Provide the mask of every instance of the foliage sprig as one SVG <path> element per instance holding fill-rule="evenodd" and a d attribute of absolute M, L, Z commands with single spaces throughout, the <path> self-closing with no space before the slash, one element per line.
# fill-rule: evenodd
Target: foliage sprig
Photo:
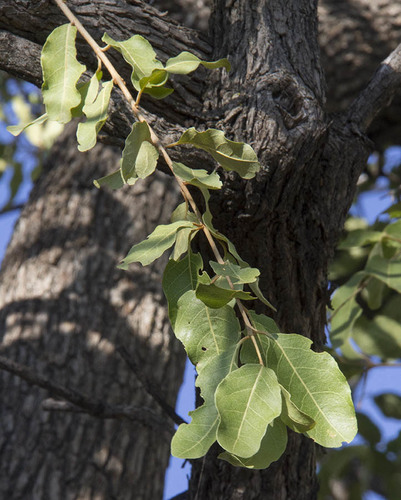
<path fill-rule="evenodd" d="M 65 123 L 76 117 L 84 118 L 77 127 L 78 149 L 85 151 L 95 146 L 97 134 L 107 119 L 107 109 L 114 85 L 118 85 L 131 107 L 136 120 L 125 142 L 120 169 L 95 181 L 96 186 L 114 189 L 133 184 L 155 172 L 159 156 L 163 157 L 179 185 L 185 202 L 173 212 L 170 224 L 160 225 L 142 242 L 133 246 L 121 263 L 120 268 L 126 268 L 135 261 L 147 266 L 170 248 L 173 252 L 163 274 L 163 289 L 167 299 L 169 316 L 174 333 L 182 343 L 198 374 L 197 383 L 204 403 L 191 414 L 191 423 L 180 425 L 172 441 L 172 452 L 174 456 L 191 459 L 203 456 L 217 439 L 223 450 L 219 457 L 236 466 L 261 469 L 267 467 L 284 452 L 287 441 L 287 427 L 305 434 L 323 446 L 335 447 L 352 440 L 356 432 L 356 422 L 349 386 L 333 358 L 327 353 L 317 353 L 311 350 L 311 340 L 296 334 L 282 334 L 273 319 L 247 309 L 242 301 L 260 300 L 267 306 L 272 307 L 259 288 L 259 270 L 251 267 L 239 255 L 233 243 L 214 228 L 209 205 L 210 190 L 219 190 L 222 185 L 218 171 L 211 173 L 172 161 L 166 149 L 186 144 L 207 151 L 225 171 L 234 171 L 244 179 L 254 178 L 260 168 L 256 153 L 249 145 L 227 139 L 222 131 L 211 129 L 200 131 L 190 128 L 173 144 L 164 145 L 146 121 L 139 108 L 141 96 L 145 93 L 156 99 L 164 99 L 174 90 L 166 85 L 171 74 L 189 74 L 201 65 L 209 69 L 222 68 L 230 70 L 228 59 L 207 62 L 186 51 L 169 59 L 164 66 L 148 41 L 137 34 L 125 41 L 117 41 L 105 34 L 102 40 L 108 45 L 102 50 L 64 3 L 56 2 L 71 22 L 57 28 L 49 35 L 42 52 L 43 85 L 42 90 L 46 111 L 43 118 Z M 99 61 L 98 69 L 89 81 L 81 81 L 85 68 L 76 58 L 75 39 L 78 30 L 93 49 Z M 111 48 L 117 50 L 131 67 L 131 82 L 137 93 L 135 100 L 104 52 Z M 210 276 L 204 269 L 202 256 L 191 249 L 191 243 L 200 231 L 204 233 L 216 260 L 209 263 L 214 275 Z M 187 186 L 194 186 L 200 190 L 205 200 L 205 212 L 198 208 Z M 103 66 L 108 70 L 112 79 L 101 84 Z"/>

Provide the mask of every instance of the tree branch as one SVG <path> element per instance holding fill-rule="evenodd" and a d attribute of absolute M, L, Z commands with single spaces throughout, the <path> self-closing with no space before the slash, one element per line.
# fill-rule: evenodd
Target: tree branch
<path fill-rule="evenodd" d="M 84 412 L 98 418 L 108 419 L 112 418 L 114 419 L 125 418 L 153 428 L 160 432 L 161 429 L 171 436 L 173 429 L 168 425 L 164 419 L 148 408 L 140 408 L 120 406 L 112 406 L 89 397 L 75 390 L 59 385 L 36 373 L 26 366 L 17 363 L 3 356 L 0 356 L 0 368 L 9 372 L 25 380 L 28 384 L 40 387 L 48 391 L 52 396 L 62 398 L 68 402 L 58 402 L 57 404 L 45 403 L 43 408 L 50 410 Z"/>
<path fill-rule="evenodd" d="M 359 127 L 360 131 L 365 132 L 376 116 L 386 107 L 390 104 L 395 94 L 400 87 L 401 83 L 401 43 L 380 65 L 367 86 L 352 103 L 347 113 L 348 119 Z"/>
<path fill-rule="evenodd" d="M 117 347 L 117 351 L 123 359 L 134 374 L 144 389 L 160 407 L 177 425 L 187 422 L 176 413 L 174 409 L 170 406 L 160 394 L 155 384 L 151 381 L 144 375 L 143 371 L 140 370 L 136 361 L 128 351 L 123 347 L 123 346 Z"/>
<path fill-rule="evenodd" d="M 68 0 L 68 5 L 98 43 L 105 32 L 118 40 L 127 39 L 135 34 L 140 34 L 147 38 L 157 51 L 159 57 L 163 60 L 185 50 L 189 50 L 207 61 L 210 57 L 211 49 L 204 35 L 192 29 L 183 27 L 143 2 L 136 0 L 127 1 L 113 0 L 90 2 L 83 0 Z M 3 35 L 2 41 L 9 48 L 8 56 L 3 49 L 0 61 L 1 68 L 38 85 L 39 52 L 35 48 L 33 53 L 24 50 L 24 46 L 33 48 L 32 43 L 41 46 L 52 29 L 68 21 L 53 2 L 29 2 L 10 2 L 0 3 L 0 28 L 11 35 L 9 40 Z M 202 74 L 191 78 L 175 78 L 173 85 L 175 92 L 168 99 L 168 105 L 148 98 L 143 101 L 143 106 L 149 111 L 165 118 L 173 123 L 184 123 L 186 116 L 192 116 L 196 119 L 202 107 L 202 95 L 203 83 Z M 82 39 L 78 38 L 77 43 L 79 56 L 89 69 L 96 69 L 97 62 L 90 49 Z M 112 62 L 125 80 L 130 83 L 130 69 L 120 56 L 110 51 Z M 29 71 L 31 65 L 35 67 L 32 78 Z"/>

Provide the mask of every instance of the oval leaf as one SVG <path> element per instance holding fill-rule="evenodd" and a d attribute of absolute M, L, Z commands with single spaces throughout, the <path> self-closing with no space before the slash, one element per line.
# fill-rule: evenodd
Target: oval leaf
<path fill-rule="evenodd" d="M 215 401 L 220 417 L 220 421 L 217 432 L 217 439 L 220 445 L 227 451 L 238 456 L 248 458 L 256 454 L 260 448 L 262 439 L 266 432 L 268 424 L 272 422 L 281 412 L 281 400 L 280 389 L 275 373 L 270 369 L 257 364 L 247 364 L 229 374 L 219 385 L 216 391 Z"/>
<path fill-rule="evenodd" d="M 214 405 L 204 405 L 189 413 L 193 420 L 188 424 L 181 424 L 173 437 L 171 444 L 171 454 L 177 458 L 190 459 L 200 458 L 206 454 L 210 447 L 216 440 L 216 432 L 219 419 L 217 411 Z"/>
<path fill-rule="evenodd" d="M 278 460 L 285 450 L 287 445 L 287 431 L 285 426 L 278 418 L 272 422 L 274 423 L 268 425 L 266 432 L 262 440 L 260 448 L 256 454 L 249 458 L 241 458 L 227 452 L 223 452 L 217 457 L 226 461 L 235 466 L 245 467 L 251 469 L 265 469 L 270 466 L 271 463 Z"/>
<path fill-rule="evenodd" d="M 140 80 L 151 75 L 155 69 L 163 69 L 162 63 L 156 59 L 156 54 L 151 45 L 145 38 L 139 35 L 133 35 L 130 39 L 123 41 L 117 41 L 113 39 L 107 34 L 105 33 L 101 40 L 119 51 L 123 56 L 125 60 L 133 69 L 131 77 L 132 84 L 137 91 L 141 91 Z"/>
<path fill-rule="evenodd" d="M 185 221 L 178 221 L 171 224 L 157 226 L 153 232 L 147 237 L 147 239 L 132 247 L 126 256 L 118 267 L 123 269 L 127 268 L 128 264 L 135 262 L 139 262 L 144 266 L 149 264 L 158 258 L 169 248 L 174 244 L 178 230 L 183 227 L 193 227 L 197 229 L 191 222 Z"/>
<path fill-rule="evenodd" d="M 196 290 L 196 297 L 202 301 L 206 305 L 211 308 L 219 308 L 224 306 L 229 303 L 232 299 L 249 300 L 255 300 L 255 297 L 252 297 L 249 292 L 244 292 L 240 290 L 235 290 L 223 288 L 219 287 L 214 284 L 199 284 Z"/>
<path fill-rule="evenodd" d="M 240 325 L 232 307 L 227 306 L 217 309 L 210 309 L 201 301 L 196 298 L 194 291 L 188 291 L 180 297 L 177 303 L 177 312 L 175 324 L 173 328 L 176 336 L 184 345 L 189 358 L 193 364 L 197 364 L 203 358 L 216 355 L 221 353 L 238 342 L 240 335 Z"/>
<path fill-rule="evenodd" d="M 170 321 L 174 329 L 177 310 L 177 303 L 179 298 L 186 292 L 190 290 L 195 290 L 198 282 L 199 272 L 203 266 L 203 262 L 200 254 L 193 254 L 190 250 L 187 255 L 180 261 L 170 260 L 169 261 L 164 271 L 162 283 L 164 293 L 168 302 L 168 308 Z"/>
<path fill-rule="evenodd" d="M 229 72 L 231 68 L 229 61 L 225 58 L 212 62 L 203 61 L 193 54 L 189 52 L 185 51 L 179 54 L 178 56 L 168 59 L 165 69 L 170 73 L 179 74 L 187 74 L 197 69 L 200 63 L 201 64 L 209 69 L 213 69 L 223 67 Z"/>
<path fill-rule="evenodd" d="M 87 117 L 86 121 L 79 123 L 77 129 L 77 138 L 79 145 L 78 147 L 79 151 L 86 151 L 92 148 L 96 145 L 97 135 L 107 119 L 107 111 L 113 86 L 113 81 L 105 82 L 101 91 L 92 103 L 89 102 L 84 104 L 83 111 Z"/>
<path fill-rule="evenodd" d="M 223 186 L 219 176 L 217 172 L 212 172 L 210 175 L 205 169 L 192 169 L 181 163 L 173 162 L 173 167 L 174 173 L 184 181 L 201 189 L 203 188 L 210 189 L 219 189 Z"/>
<path fill-rule="evenodd" d="M 243 268 L 228 261 L 227 260 L 224 264 L 220 264 L 216 262 L 210 261 L 210 264 L 213 270 L 217 275 L 226 277 L 230 277 L 233 284 L 243 284 L 255 282 L 260 274 L 260 272 L 258 269 L 249 267 L 243 267 Z"/>
<path fill-rule="evenodd" d="M 81 101 L 81 95 L 76 86 L 79 79 L 86 67 L 77 61 L 76 56 L 75 40 L 77 31 L 76 27 L 69 24 L 65 24 L 55 29 L 49 36 L 46 41 L 42 50 L 41 61 L 43 76 L 42 94 L 48 118 L 63 123 L 67 123 L 71 120 L 72 116 L 71 110 L 79 105 Z"/>
<path fill-rule="evenodd" d="M 197 132 L 194 128 L 190 128 L 182 135 L 177 144 L 189 144 L 206 151 L 227 171 L 236 171 L 242 177 L 246 179 L 250 179 L 254 177 L 256 173 L 260 170 L 260 165 L 258 161 L 257 156 L 252 147 L 247 144 L 226 139 L 223 132 L 215 129 L 209 129 L 204 132 Z"/>
<path fill-rule="evenodd" d="M 126 183 L 133 184 L 139 178 L 144 178 L 153 173 L 156 167 L 159 154 L 157 150 L 151 143 L 151 137 L 149 127 L 146 122 L 137 122 L 133 124 L 132 130 L 126 139 L 122 157 L 121 169 L 123 178 Z"/>

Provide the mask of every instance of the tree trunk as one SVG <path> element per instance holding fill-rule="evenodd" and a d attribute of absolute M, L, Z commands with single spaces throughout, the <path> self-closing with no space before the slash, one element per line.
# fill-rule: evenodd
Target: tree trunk
<path fill-rule="evenodd" d="M 140 382 L 115 349 L 123 345 L 141 365 L 141 373 L 158 384 L 165 400 L 173 406 L 181 382 L 184 363 L 183 350 L 170 332 L 161 285 L 162 261 L 144 269 L 138 265 L 126 273 L 115 268 L 134 241 L 142 240 L 160 220 L 166 222 L 177 201 L 177 191 L 170 179 L 160 174 L 131 189 L 111 193 L 94 188 L 93 179 L 115 169 L 119 159 L 119 151 L 101 145 L 85 155 L 77 151 L 75 135 L 67 131 L 54 147 L 45 170 L 22 213 L 3 263 L 0 294 L 0 329 L 2 336 L 1 354 L 31 368 L 49 379 L 108 404 L 150 408 L 157 415 L 160 410 L 142 388 Z M 6 499 L 141 499 L 145 500 L 162 498 L 165 469 L 168 463 L 171 433 L 167 432 L 168 418 L 162 414 L 167 429 L 147 427 L 135 421 L 98 419 L 84 414 L 44 411 L 40 404 L 49 394 L 6 372 L 0 371 L 1 404 L 0 409 L 0 497 Z"/>

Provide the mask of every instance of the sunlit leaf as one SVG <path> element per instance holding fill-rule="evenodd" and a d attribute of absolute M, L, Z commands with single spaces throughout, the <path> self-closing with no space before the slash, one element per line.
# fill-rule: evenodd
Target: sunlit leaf
<path fill-rule="evenodd" d="M 94 147 L 96 143 L 98 133 L 104 124 L 107 118 L 107 111 L 111 93 L 113 86 L 113 81 L 104 83 L 102 89 L 93 102 L 84 103 L 83 111 L 87 119 L 83 122 L 79 123 L 77 129 L 77 139 L 79 144 L 78 149 L 81 151 L 86 151 Z"/>
<path fill-rule="evenodd" d="M 196 297 L 209 307 L 212 308 L 219 308 L 224 306 L 229 303 L 232 299 L 249 300 L 255 300 L 255 297 L 252 297 L 250 293 L 239 290 L 222 288 L 214 284 L 199 284 L 196 293 Z"/>
<path fill-rule="evenodd" d="M 111 174 L 108 175 L 98 179 L 94 181 L 95 186 L 99 188 L 104 186 L 108 187 L 112 189 L 118 189 L 124 186 L 125 185 L 124 181 L 122 177 L 121 168 Z"/>
<path fill-rule="evenodd" d="M 178 229 L 185 227 L 193 227 L 193 223 L 186 221 L 178 221 L 171 224 L 157 226 L 155 230 L 143 241 L 132 247 L 126 256 L 118 267 L 126 269 L 129 263 L 139 262 L 144 266 L 149 264 L 158 258 L 169 248 L 174 244 Z"/>
<path fill-rule="evenodd" d="M 239 284 L 243 284 L 255 282 L 260 273 L 259 269 L 248 267 L 243 267 L 243 268 L 228 261 L 227 260 L 224 264 L 220 264 L 216 262 L 210 261 L 210 264 L 214 272 L 218 275 L 230 278 L 233 283 Z"/>
<path fill-rule="evenodd" d="M 76 39 L 77 28 L 68 23 L 57 28 L 50 34 L 45 43 L 42 50 L 41 61 L 43 76 L 42 94 L 48 118 L 62 123 L 66 123 L 70 121 L 72 117 L 71 110 L 79 105 L 81 101 L 81 96 L 76 86 L 79 79 L 86 67 L 78 62 L 76 58 L 75 37 Z"/>
<path fill-rule="evenodd" d="M 174 173 L 180 177 L 185 182 L 200 188 L 213 189 L 219 189 L 223 186 L 219 176 L 217 172 L 214 172 L 210 174 L 204 169 L 193 169 L 188 167 L 181 163 L 173 162 L 173 167 Z"/>
<path fill-rule="evenodd" d="M 282 405 L 279 385 L 275 373 L 270 369 L 258 364 L 246 364 L 226 376 L 219 385 L 216 391 L 215 401 L 220 417 L 220 421 L 217 432 L 217 439 L 220 445 L 228 452 L 238 456 L 248 458 L 254 456 L 260 448 L 262 439 L 266 433 L 267 427 L 281 412 Z"/>
<path fill-rule="evenodd" d="M 269 340 L 270 348 L 267 353 L 267 364 L 276 372 L 279 383 L 290 393 L 291 399 L 297 408 L 315 421 L 316 425 L 305 433 L 322 446 L 329 447 L 338 447 L 344 442 L 350 442 L 354 437 L 357 431 L 355 414 L 351 396 L 351 392 L 344 376 L 339 369 L 333 357 L 326 352 L 317 353 L 310 349 L 312 341 L 302 335 L 277 333 L 273 335 L 274 339 Z M 265 317 L 250 311 L 251 318 L 261 331 L 264 327 Z"/>
<path fill-rule="evenodd" d="M 303 433 L 311 429 L 315 426 L 315 421 L 310 417 L 299 409 L 292 400 L 291 395 L 284 387 L 280 386 L 281 390 L 282 397 L 283 409 L 281 416 L 281 420 L 290 428 L 296 432 Z"/>
<path fill-rule="evenodd" d="M 197 370 L 199 374 L 196 381 L 196 386 L 201 389 L 201 395 L 205 403 L 194 411 L 189 413 L 192 419 L 191 423 L 180 425 L 172 441 L 172 454 L 180 458 L 198 458 L 204 455 L 216 439 L 216 434 L 219 417 L 214 401 L 215 390 L 223 378 L 233 370 L 237 368 L 235 357 L 236 350 L 236 346 L 234 345 L 220 354 L 203 358 L 197 365 Z"/>
<path fill-rule="evenodd" d="M 171 444 L 171 454 L 178 458 L 192 459 L 199 458 L 206 454 L 210 447 L 216 440 L 216 434 L 219 417 L 216 409 L 214 405 L 204 405 L 189 413 L 192 419 L 189 424 L 181 424 L 173 437 Z"/>
<path fill-rule="evenodd" d="M 36 124 L 41 124 L 45 122 L 48 118 L 47 112 L 29 123 L 10 126 L 7 127 L 7 129 L 12 135 L 17 136 L 24 131 L 29 127 Z"/>
<path fill-rule="evenodd" d="M 122 157 L 121 170 L 124 181 L 130 184 L 135 183 L 138 178 L 144 178 L 153 173 L 156 167 L 159 154 L 157 150 L 151 143 L 151 137 L 149 127 L 146 122 L 135 122 L 130 133 L 126 139 Z"/>
<path fill-rule="evenodd" d="M 230 71 L 231 67 L 229 61 L 225 58 L 212 62 L 203 61 L 193 54 L 189 52 L 185 51 L 176 56 L 167 60 L 165 69 L 170 73 L 179 74 L 187 74 L 197 69 L 200 64 L 204 66 L 209 69 L 221 68 L 222 67 L 229 71 Z"/>
<path fill-rule="evenodd" d="M 279 459 L 286 449 L 287 441 L 287 430 L 284 424 L 279 419 L 275 419 L 272 423 L 268 425 L 266 432 L 261 442 L 260 448 L 256 454 L 248 458 L 241 458 L 227 452 L 222 453 L 217 457 L 226 461 L 235 466 L 245 467 L 251 469 L 264 469 L 270 466 L 271 463 Z"/>
<path fill-rule="evenodd" d="M 146 39 L 139 35 L 133 35 L 130 39 L 123 41 L 117 41 L 112 39 L 106 32 L 102 38 L 102 41 L 119 51 L 123 56 L 126 62 L 129 63 L 132 68 L 131 82 L 136 90 L 141 90 L 140 80 L 151 75 L 155 69 L 163 69 L 162 63 L 156 59 L 156 54 L 151 45 Z"/>
<path fill-rule="evenodd" d="M 187 255 L 179 261 L 171 260 L 170 259 L 164 271 L 162 284 L 164 293 L 168 301 L 169 315 L 172 326 L 174 327 L 177 310 L 177 300 L 186 292 L 190 290 L 195 290 L 198 283 L 199 273 L 203 266 L 203 262 L 200 254 L 189 251 Z"/>
<path fill-rule="evenodd" d="M 238 342 L 240 335 L 240 325 L 232 307 L 227 306 L 217 309 L 210 309 L 201 301 L 197 299 L 194 291 L 187 291 L 178 300 L 176 318 L 173 328 L 176 336 L 183 344 L 192 363 L 196 364 L 203 358 L 223 353 L 224 351 Z"/>
<path fill-rule="evenodd" d="M 256 173 L 260 170 L 260 165 L 258 161 L 257 156 L 252 147 L 247 144 L 233 141 L 226 139 L 223 132 L 215 129 L 209 129 L 203 132 L 197 132 L 194 128 L 190 128 L 182 135 L 177 144 L 189 144 L 206 151 L 227 171 L 236 171 L 242 177 L 246 179 L 250 179 L 254 177 Z"/>

